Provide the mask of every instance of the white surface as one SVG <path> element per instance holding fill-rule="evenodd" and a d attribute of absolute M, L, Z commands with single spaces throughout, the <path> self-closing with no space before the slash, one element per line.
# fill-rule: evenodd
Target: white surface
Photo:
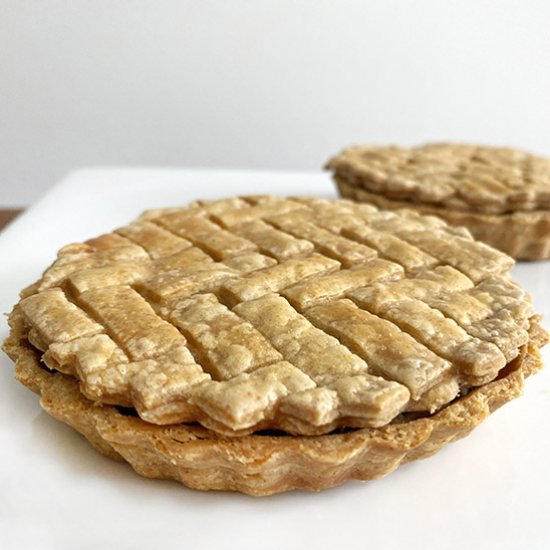
<path fill-rule="evenodd" d="M 353 142 L 412 143 L 446 139 L 512 145 L 550 156 L 550 72 L 547 67 L 550 53 L 550 3 L 546 0 L 462 0 L 453 2 L 397 0 L 275 0 L 92 0 L 0 0 L 0 205 L 33 203 L 39 194 L 74 167 L 100 165 L 164 165 L 248 167 L 278 169 L 319 169 L 330 154 Z"/>
<path fill-rule="evenodd" d="M 452 444 L 434 457 L 405 466 L 384 479 L 366 483 L 354 482 L 318 494 L 301 491 L 260 499 L 235 494 L 194 492 L 174 482 L 145 480 L 133 473 L 129 466 L 104 459 L 80 435 L 41 412 L 36 396 L 12 380 L 12 363 L 3 355 L 0 360 L 0 548 L 73 550 L 102 548 L 122 550 L 177 548 L 200 549 L 279 549 L 338 548 L 345 550 L 372 548 L 407 550 L 481 548 L 485 550 L 528 548 L 534 550 L 550 548 L 548 513 L 550 509 L 550 367 L 527 382 L 525 396 L 509 404 L 489 418 L 465 440 Z M 53 258 L 57 248 L 69 241 L 91 237 L 131 220 L 147 207 L 183 204 L 192 199 L 246 193 L 315 194 L 329 198 L 333 193 L 327 174 L 106 170 L 78 172 L 64 181 L 0 235 L 0 257 L 4 262 L 0 277 L 0 309 L 7 312 L 17 299 L 17 290 L 34 280 Z M 515 274 L 520 281 L 535 294 L 537 309 L 550 319 L 549 262 L 519 265 Z"/>

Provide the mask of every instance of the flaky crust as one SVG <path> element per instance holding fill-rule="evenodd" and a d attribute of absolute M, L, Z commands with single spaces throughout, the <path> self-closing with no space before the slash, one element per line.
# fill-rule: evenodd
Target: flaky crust
<path fill-rule="evenodd" d="M 75 377 L 84 396 L 97 404 L 133 408 L 143 421 L 161 425 L 198 423 L 225 436 L 242 437 L 263 430 L 280 430 L 293 435 L 316 436 L 347 428 L 378 428 L 389 424 L 402 413 L 435 412 L 469 389 L 491 382 L 528 341 L 529 318 L 534 314 L 530 296 L 507 276 L 513 259 L 473 239 L 466 230 L 447 226 L 442 220 L 409 212 L 382 211 L 370 205 L 302 197 L 255 196 L 197 202 L 177 210 L 149 212 L 134 223 L 86 242 L 65 246 L 37 284 L 26 290 L 10 315 L 10 323 L 24 322 L 26 341 L 42 353 L 41 360 L 48 368 Z"/>
<path fill-rule="evenodd" d="M 353 200 L 372 204 L 382 209 L 412 209 L 424 215 L 434 215 L 440 217 L 453 226 L 467 227 L 475 238 L 495 247 L 513 257 L 519 260 L 542 260 L 550 258 L 550 210 L 543 210 L 521 211 L 504 214 L 488 214 L 479 212 L 455 210 L 418 203 L 390 199 L 379 193 L 371 192 L 350 183 L 336 175 L 334 179 L 341 196 Z"/>
<path fill-rule="evenodd" d="M 464 437 L 493 411 L 521 394 L 525 378 L 541 368 L 539 349 L 546 341 L 546 334 L 534 320 L 530 332 L 530 341 L 519 356 L 501 372 L 498 379 L 470 392 L 433 416 L 408 421 L 402 420 L 380 429 L 362 429 L 345 433 L 311 437 L 267 435 L 253 435 L 236 438 L 227 438 L 197 425 L 160 426 L 149 424 L 138 418 L 122 414 L 115 406 L 96 406 L 80 393 L 75 379 L 66 375 L 49 371 L 41 367 L 38 354 L 24 339 L 24 327 L 16 320 L 12 324 L 12 331 L 3 348 L 16 363 L 16 376 L 19 381 L 41 396 L 41 405 L 47 413 L 71 426 L 85 436 L 98 451 L 112 459 L 127 461 L 137 473 L 146 477 L 174 479 L 191 488 L 202 490 L 232 490 L 254 495 L 266 495 L 297 489 L 319 490 L 338 485 L 349 479 L 371 480 L 388 474 L 401 464 L 433 455 L 445 444 Z"/>

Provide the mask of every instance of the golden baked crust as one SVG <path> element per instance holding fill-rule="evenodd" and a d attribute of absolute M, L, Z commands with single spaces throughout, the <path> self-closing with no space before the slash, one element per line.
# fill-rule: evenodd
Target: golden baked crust
<path fill-rule="evenodd" d="M 475 237 L 519 259 L 544 259 L 550 256 L 550 160 L 513 149 L 442 143 L 411 148 L 395 147 L 351 147 L 330 160 L 326 166 L 334 172 L 335 179 L 342 196 L 375 204 L 382 208 L 410 208 L 424 214 L 436 214 L 452 225 L 463 225 L 469 228 Z"/>
<path fill-rule="evenodd" d="M 450 209 L 499 214 L 515 211 L 529 211 L 550 208 L 550 159 L 535 156 L 515 149 L 448 143 L 436 143 L 411 148 L 397 147 L 353 147 L 346 149 L 329 161 L 327 166 L 343 179 L 369 191 L 383 194 L 389 199 L 440 205 Z"/>
<path fill-rule="evenodd" d="M 279 435 L 252 435 L 228 438 L 197 425 L 153 425 L 110 406 L 97 407 L 82 395 L 74 378 L 42 368 L 38 352 L 24 342 L 25 328 L 20 318 L 12 323 L 12 333 L 3 348 L 16 363 L 16 376 L 19 381 L 41 396 L 41 405 L 47 413 L 71 426 L 85 436 L 98 451 L 112 459 L 127 461 L 138 474 L 151 478 L 174 479 L 194 489 L 238 491 L 257 496 L 272 494 L 299 488 L 315 491 L 338 485 L 349 479 L 371 480 L 389 474 L 401 464 L 432 456 L 445 444 L 464 437 L 493 411 L 521 394 L 525 378 L 542 368 L 538 348 L 546 343 L 546 335 L 533 318 L 529 343 L 522 348 L 522 352 L 501 374 L 498 379 L 472 391 L 454 402 L 435 415 L 413 420 L 403 419 L 383 428 L 370 428 L 314 437 Z"/>
<path fill-rule="evenodd" d="M 408 213 L 391 213 L 345 201 L 260 196 L 195 203 L 186 208 L 149 212 L 134 224 L 90 241 L 65 247 L 34 288 L 26 291 L 11 316 L 22 319 L 29 343 L 41 352 L 46 366 L 77 378 L 84 396 L 96 402 L 134 408 L 143 420 L 160 425 L 194 421 L 225 435 L 240 436 L 264 429 L 280 429 L 292 434 L 319 435 L 341 427 L 383 427 L 404 411 L 437 411 L 466 389 L 486 384 L 517 356 L 528 339 L 527 328 L 533 311 L 529 296 L 507 277 L 513 262 L 508 256 L 473 240 L 467 232 L 452 229 L 436 219 Z"/>

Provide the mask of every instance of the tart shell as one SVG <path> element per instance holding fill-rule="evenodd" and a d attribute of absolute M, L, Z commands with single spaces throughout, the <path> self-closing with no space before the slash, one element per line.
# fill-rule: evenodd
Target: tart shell
<path fill-rule="evenodd" d="M 69 425 L 86 437 L 99 452 L 112 459 L 128 462 L 137 473 L 148 478 L 174 479 L 193 489 L 237 491 L 256 496 L 268 495 L 296 489 L 319 490 L 339 485 L 349 479 L 370 480 L 387 475 L 402 464 L 433 455 L 446 444 L 464 437 L 494 411 L 507 402 L 521 395 L 525 378 L 542 368 L 539 349 L 547 340 L 546 332 L 539 327 L 537 318 L 532 318 L 530 340 L 517 358 L 501 371 L 499 378 L 459 398 L 435 415 L 417 419 L 397 421 L 383 428 L 371 428 L 319 436 L 256 435 L 228 438 L 197 425 L 152 425 L 113 406 L 98 406 L 80 394 L 77 380 L 64 374 L 50 371 L 41 365 L 38 352 L 25 340 L 23 327 L 14 321 L 11 334 L 4 344 L 4 350 L 16 363 L 15 375 L 20 382 L 41 396 L 40 404 L 47 413 Z"/>

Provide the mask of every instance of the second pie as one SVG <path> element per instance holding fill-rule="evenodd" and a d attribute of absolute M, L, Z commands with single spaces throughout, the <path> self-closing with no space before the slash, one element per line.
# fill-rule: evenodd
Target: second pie
<path fill-rule="evenodd" d="M 372 204 L 385 209 L 409 208 L 423 214 L 439 216 L 452 225 L 467 227 L 475 237 L 503 251 L 517 259 L 528 260 L 540 260 L 550 257 L 550 159 L 537 156 L 516 149 L 451 143 L 438 143 L 416 147 L 380 146 L 358 146 L 347 148 L 330 160 L 327 166 L 333 172 L 336 185 L 343 197 Z"/>

